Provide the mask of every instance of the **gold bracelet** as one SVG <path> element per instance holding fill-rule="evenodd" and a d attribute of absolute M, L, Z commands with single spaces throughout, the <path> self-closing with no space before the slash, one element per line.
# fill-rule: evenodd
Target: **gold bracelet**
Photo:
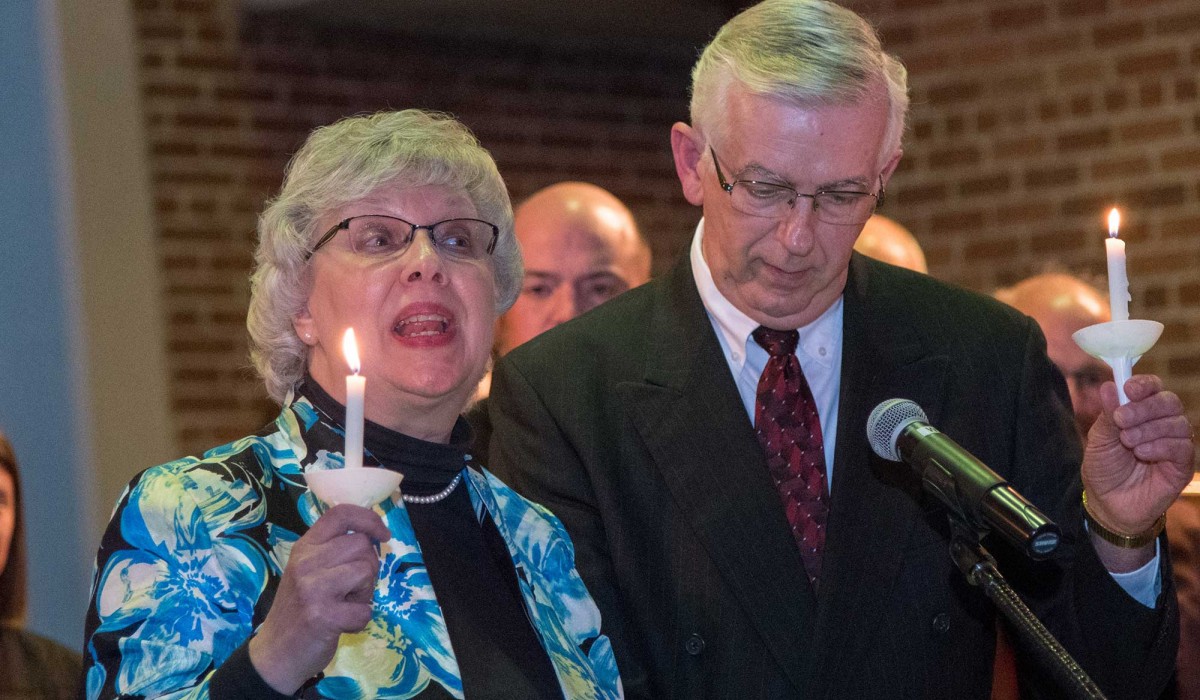
<path fill-rule="evenodd" d="M 1166 522 L 1166 512 L 1162 514 L 1149 529 L 1141 533 L 1129 535 L 1119 533 L 1103 525 L 1089 509 L 1086 491 L 1083 491 L 1082 498 L 1084 517 L 1089 527 L 1089 532 L 1094 533 L 1102 539 L 1121 548 L 1135 549 L 1143 547 L 1153 542 L 1164 529 Z"/>

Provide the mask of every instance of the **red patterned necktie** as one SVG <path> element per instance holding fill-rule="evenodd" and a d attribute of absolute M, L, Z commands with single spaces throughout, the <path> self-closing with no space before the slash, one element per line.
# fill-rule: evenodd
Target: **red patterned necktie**
<path fill-rule="evenodd" d="M 755 409 L 756 434 L 765 452 L 770 474 L 776 485 L 811 583 L 815 590 L 820 577 L 822 556 L 829 510 L 822 434 L 816 405 L 795 353 L 799 335 L 797 331 L 778 331 L 759 326 L 751 335 L 770 355 L 758 384 Z"/>

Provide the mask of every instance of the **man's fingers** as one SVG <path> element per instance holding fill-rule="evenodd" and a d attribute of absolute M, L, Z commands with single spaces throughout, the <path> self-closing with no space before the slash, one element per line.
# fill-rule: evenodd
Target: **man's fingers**
<path fill-rule="evenodd" d="M 1184 411 L 1182 402 L 1175 393 L 1168 391 L 1158 391 L 1135 400 L 1131 399 L 1130 403 L 1116 409 L 1113 413 L 1113 421 L 1121 430 L 1126 430 L 1167 418 L 1177 417 L 1182 418 Z"/>
<path fill-rule="evenodd" d="M 1112 414 L 1119 406 L 1119 397 L 1115 383 L 1112 381 L 1106 381 L 1101 386 L 1099 391 L 1101 400 L 1105 413 Z"/>
<path fill-rule="evenodd" d="M 1154 463 L 1169 462 L 1179 464 L 1189 464 L 1194 453 L 1194 448 L 1190 440 L 1175 438 L 1164 438 L 1140 443 L 1133 448 L 1133 455 L 1141 462 Z"/>
<path fill-rule="evenodd" d="M 1139 401 L 1159 392 L 1162 392 L 1165 386 L 1161 378 L 1155 375 L 1140 374 L 1132 376 L 1127 382 L 1125 386 L 1126 396 L 1133 402 Z"/>
<path fill-rule="evenodd" d="M 1192 429 L 1186 417 L 1181 415 L 1174 415 L 1165 417 L 1149 420 L 1121 430 L 1121 443 L 1132 449 L 1143 443 L 1164 439 L 1178 439 L 1189 442 Z"/>

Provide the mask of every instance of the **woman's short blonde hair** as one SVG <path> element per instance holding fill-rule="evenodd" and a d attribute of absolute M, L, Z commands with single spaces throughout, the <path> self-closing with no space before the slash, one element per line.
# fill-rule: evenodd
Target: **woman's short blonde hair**
<path fill-rule="evenodd" d="M 313 131 L 288 165 L 279 195 L 269 202 L 259 219 L 255 270 L 251 278 L 251 297 L 247 321 L 253 363 L 264 380 L 269 396 L 281 403 L 306 370 L 307 347 L 296 335 L 292 321 L 306 303 L 311 282 L 307 260 L 309 249 L 323 232 L 317 230 L 318 223 L 329 212 L 367 196 L 385 184 L 412 187 L 439 185 L 463 190 L 476 207 L 479 217 L 497 225 L 500 231 L 492 259 L 496 280 L 495 312 L 499 315 L 513 305 L 521 287 L 523 264 L 514 234 L 511 201 L 493 159 L 466 127 L 449 115 L 411 109 L 347 118 Z"/>
<path fill-rule="evenodd" d="M 889 121 L 881 160 L 885 162 L 900 148 L 909 102 L 906 71 L 899 60 L 883 51 L 877 32 L 861 17 L 848 9 L 823 0 L 766 0 L 745 10 L 725 24 L 704 50 L 692 71 L 691 122 L 709 137 L 725 137 L 724 103 L 728 87 L 735 82 L 751 93 L 781 98 L 803 107 L 857 104 L 882 84 L 886 86 L 889 102 Z"/>

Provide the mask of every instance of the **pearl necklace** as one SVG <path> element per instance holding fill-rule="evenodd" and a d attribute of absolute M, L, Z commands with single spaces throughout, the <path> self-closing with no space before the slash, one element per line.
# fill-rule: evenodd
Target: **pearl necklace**
<path fill-rule="evenodd" d="M 402 493 L 401 496 L 404 502 L 414 504 L 420 504 L 422 505 L 435 503 L 445 499 L 451 494 L 461 481 L 462 475 L 460 471 L 443 490 L 434 494 L 426 495 L 411 495 Z"/>

